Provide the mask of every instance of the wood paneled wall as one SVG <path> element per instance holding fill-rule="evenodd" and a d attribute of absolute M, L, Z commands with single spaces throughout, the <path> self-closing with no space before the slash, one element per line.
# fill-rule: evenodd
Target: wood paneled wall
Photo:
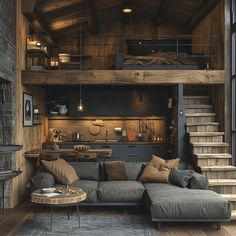
<path fill-rule="evenodd" d="M 33 164 L 24 158 L 24 153 L 29 150 L 39 148 L 44 140 L 44 126 L 42 125 L 35 126 L 29 127 L 23 127 L 23 107 L 22 109 L 23 92 L 30 93 L 33 97 L 33 105 L 37 105 L 42 113 L 44 108 L 44 92 L 42 88 L 37 87 L 23 86 L 21 83 L 21 70 L 25 68 L 25 62 L 26 36 L 28 33 L 28 25 L 24 17 L 21 12 L 21 1 L 17 1 L 17 21 L 16 19 L 17 27 L 16 37 L 17 39 L 17 56 L 16 60 L 17 65 L 16 70 L 16 99 L 15 103 L 16 111 L 15 113 L 16 117 L 15 143 L 19 144 L 23 144 L 23 149 L 16 153 L 16 168 L 23 171 L 21 175 L 17 177 L 12 180 L 10 199 L 10 206 L 13 207 L 23 199 L 27 193 L 26 187 L 29 182 L 33 172 Z"/>
<path fill-rule="evenodd" d="M 182 29 L 177 26 L 175 26 L 168 24 L 163 24 L 157 27 L 157 25 L 151 20 L 147 18 L 134 17 L 125 23 L 121 20 L 117 20 L 108 22 L 100 22 L 98 34 L 90 34 L 86 32 L 82 34 L 82 42 L 85 46 L 82 49 L 82 54 L 93 56 L 89 59 L 84 59 L 84 68 L 89 69 L 111 69 L 115 62 L 115 53 L 120 52 L 125 52 L 125 44 L 124 39 L 149 39 L 156 38 L 161 35 L 177 35 L 182 33 Z M 64 38 L 59 41 L 58 48 L 54 51 L 55 57 L 59 53 L 67 53 L 78 54 L 80 50 L 79 45 L 79 34 L 77 38 Z"/>
<path fill-rule="evenodd" d="M 219 58 L 213 58 L 207 59 L 210 63 L 212 68 L 215 69 L 224 69 L 224 14 L 224 0 L 221 0 L 216 6 L 200 23 L 192 32 L 192 35 L 201 35 L 200 39 L 193 37 L 193 43 L 197 44 L 202 42 L 206 42 L 208 44 L 206 45 L 197 45 L 193 46 L 193 52 L 196 53 L 201 53 L 205 54 L 218 55 Z M 208 36 L 210 35 L 215 35 L 219 38 L 218 39 L 211 37 Z M 219 46 L 213 45 L 218 42 Z"/>

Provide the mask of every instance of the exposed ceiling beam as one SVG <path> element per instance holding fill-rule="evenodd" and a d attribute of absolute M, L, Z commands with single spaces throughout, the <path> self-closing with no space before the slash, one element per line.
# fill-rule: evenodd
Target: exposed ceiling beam
<path fill-rule="evenodd" d="M 48 20 L 52 21 L 62 17 L 66 15 L 69 15 L 76 12 L 78 13 L 87 11 L 85 3 L 79 3 L 77 4 L 71 5 L 64 7 L 58 8 L 54 10 L 50 11 L 44 14 L 46 18 L 47 16 Z"/>
<path fill-rule="evenodd" d="M 83 31 L 88 28 L 88 26 L 87 21 L 86 23 L 76 24 L 78 25 L 73 25 L 69 27 L 67 27 L 62 30 L 58 30 L 53 32 L 53 36 L 56 38 L 64 37 L 69 36 L 69 37 L 75 35 L 77 35 L 81 32 L 79 31 Z"/>
<path fill-rule="evenodd" d="M 36 0 L 22 0 L 22 12 L 29 22 L 30 25 L 35 32 L 41 35 L 42 39 L 46 44 L 50 44 L 50 45 L 55 43 L 52 37 L 51 38 L 51 34 L 43 20 L 43 17 L 41 16 L 40 15 L 36 8 L 35 9 Z"/>
<path fill-rule="evenodd" d="M 166 15 L 166 13 L 170 0 L 162 0 L 162 1 L 159 12 L 157 18 L 156 23 L 157 21 L 157 26 L 159 26 L 163 23 L 165 15 Z"/>
<path fill-rule="evenodd" d="M 86 2 L 88 14 L 88 23 L 89 31 L 92 33 L 98 33 L 98 26 L 97 22 L 98 20 L 94 9 L 93 0 L 85 0 Z"/>
<path fill-rule="evenodd" d="M 191 32 L 207 15 L 217 4 L 220 0 L 207 0 L 209 1 L 203 0 L 201 5 L 200 6 L 193 15 L 188 21 L 187 28 L 187 32 Z"/>

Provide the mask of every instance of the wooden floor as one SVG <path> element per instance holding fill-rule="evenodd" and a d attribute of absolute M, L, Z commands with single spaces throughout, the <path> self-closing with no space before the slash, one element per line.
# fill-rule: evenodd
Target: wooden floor
<path fill-rule="evenodd" d="M 158 236 L 236 236 L 236 220 L 235 222 L 227 223 L 222 224 L 220 230 L 216 230 L 216 225 L 209 223 L 163 223 L 160 228 Z M 22 203 L 13 210 L 8 210 L 4 216 L 0 215 L 0 236 L 11 235 L 15 235 L 26 219 L 33 217 L 32 210 L 27 203 Z M 95 214 L 99 215 L 120 214 L 125 214 L 129 213 L 134 214 L 138 214 L 142 209 L 135 209 L 119 207 L 115 208 L 93 207 L 85 207 L 81 209 L 81 215 Z M 45 210 L 40 214 L 48 214 L 47 210 Z M 64 214 L 66 213 L 61 211 L 56 214 Z"/>

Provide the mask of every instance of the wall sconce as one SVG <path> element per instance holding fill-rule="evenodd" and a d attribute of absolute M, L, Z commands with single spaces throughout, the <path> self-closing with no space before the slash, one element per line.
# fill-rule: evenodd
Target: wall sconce
<path fill-rule="evenodd" d="M 82 100 L 82 87 L 80 84 L 80 93 L 79 106 L 78 104 L 77 109 L 79 112 L 83 112 L 85 108 L 83 103 Z"/>

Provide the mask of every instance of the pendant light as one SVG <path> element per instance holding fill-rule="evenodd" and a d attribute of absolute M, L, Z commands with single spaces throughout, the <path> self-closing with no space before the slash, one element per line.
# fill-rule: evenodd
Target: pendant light
<path fill-rule="evenodd" d="M 79 104 L 77 108 L 77 109 L 79 112 L 83 112 L 85 108 L 83 103 L 82 100 L 82 87 L 80 84 L 80 97 Z"/>

